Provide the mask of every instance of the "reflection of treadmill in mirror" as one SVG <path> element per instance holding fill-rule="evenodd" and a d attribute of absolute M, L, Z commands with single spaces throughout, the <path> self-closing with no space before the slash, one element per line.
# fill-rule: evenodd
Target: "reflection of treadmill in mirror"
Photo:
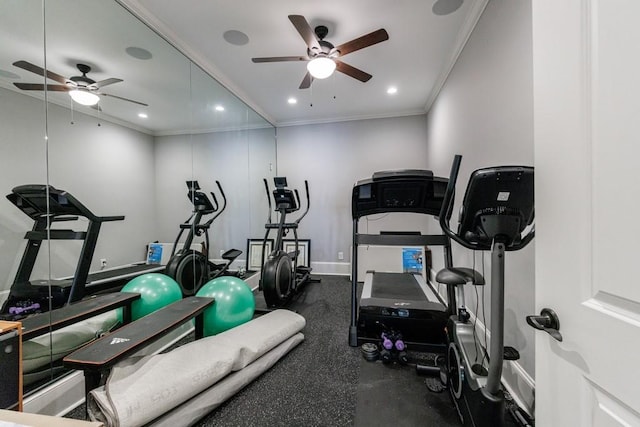
<path fill-rule="evenodd" d="M 14 188 L 6 198 L 34 221 L 33 229 L 26 233 L 27 244 L 8 297 L 1 310 L 2 316 L 18 318 L 31 312 L 47 311 L 81 299 L 86 295 L 93 294 L 97 292 L 120 287 L 133 277 L 145 272 L 158 271 L 163 268 L 156 265 L 132 265 L 88 274 L 96 246 L 100 229 L 103 222 L 124 220 L 124 216 L 96 216 L 73 196 L 65 191 L 43 185 L 24 185 Z M 40 248 L 48 240 L 82 240 L 83 242 L 74 276 L 68 279 L 52 280 L 30 280 Z M 55 228 L 61 222 L 75 221 L 82 218 L 88 220 L 86 231 Z M 49 282 L 51 286 L 51 294 L 49 295 Z"/>
<path fill-rule="evenodd" d="M 358 181 L 352 190 L 353 239 L 352 252 L 352 300 L 349 344 L 354 347 L 367 342 L 379 342 L 382 332 L 391 329 L 402 334 L 403 340 L 414 350 L 442 352 L 446 343 L 445 327 L 447 319 L 451 313 L 451 307 L 455 307 L 455 296 L 453 289 L 447 288 L 447 298 L 452 304 L 447 305 L 421 274 L 405 272 L 385 272 L 367 271 L 359 302 L 357 296 L 358 276 L 358 246 L 375 245 L 413 247 L 442 246 L 444 250 L 445 265 L 451 266 L 451 250 L 449 238 L 443 234 L 433 235 L 423 235 L 419 232 L 395 231 L 367 234 L 358 231 L 359 219 L 373 214 L 390 213 L 414 213 L 437 216 L 440 211 L 448 180 L 444 178 L 434 177 L 431 171 L 421 170 L 405 170 L 403 171 L 377 172 L 369 179 Z"/>

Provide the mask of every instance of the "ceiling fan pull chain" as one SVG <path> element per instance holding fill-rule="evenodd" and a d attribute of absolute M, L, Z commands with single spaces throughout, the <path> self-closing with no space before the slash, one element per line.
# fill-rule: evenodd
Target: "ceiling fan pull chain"
<path fill-rule="evenodd" d="M 69 97 L 70 102 L 71 120 L 70 124 L 73 125 L 75 124 L 74 119 L 74 108 L 73 104 L 74 104 L 72 99 L 70 98 Z"/>

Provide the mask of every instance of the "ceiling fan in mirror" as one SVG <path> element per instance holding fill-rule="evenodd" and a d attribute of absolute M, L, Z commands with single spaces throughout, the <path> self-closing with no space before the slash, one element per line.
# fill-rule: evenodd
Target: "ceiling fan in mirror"
<path fill-rule="evenodd" d="M 318 26 L 313 30 L 303 15 L 289 15 L 288 17 L 307 45 L 307 56 L 295 56 L 273 57 L 252 58 L 253 63 L 296 61 L 308 61 L 306 74 L 299 88 L 304 89 L 309 88 L 314 78 L 321 79 L 329 77 L 336 70 L 365 83 L 373 76 L 338 59 L 345 55 L 387 40 L 389 36 L 385 29 L 380 29 L 337 46 L 323 39 L 328 35 L 328 28 L 322 25 Z"/>
<path fill-rule="evenodd" d="M 105 86 L 121 82 L 124 80 L 116 78 L 110 78 L 99 81 L 95 81 L 86 75 L 91 71 L 91 67 L 85 64 L 80 63 L 76 65 L 82 75 L 66 78 L 49 70 L 45 70 L 38 66 L 23 60 L 12 63 L 15 66 L 55 81 L 60 84 L 46 84 L 46 90 L 51 91 L 55 91 L 68 92 L 72 99 L 79 104 L 87 106 L 95 106 L 100 100 L 101 96 L 114 98 L 144 106 L 149 106 L 141 102 L 102 92 L 101 89 Z M 31 83 L 23 83 L 15 82 L 14 85 L 22 90 L 26 90 L 45 91 L 45 84 Z"/>

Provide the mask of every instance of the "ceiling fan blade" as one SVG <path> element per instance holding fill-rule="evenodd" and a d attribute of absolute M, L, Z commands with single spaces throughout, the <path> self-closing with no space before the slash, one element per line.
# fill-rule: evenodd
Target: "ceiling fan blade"
<path fill-rule="evenodd" d="M 336 70 L 356 79 L 362 82 L 366 82 L 372 78 L 373 76 L 363 71 L 336 59 Z"/>
<path fill-rule="evenodd" d="M 26 61 L 21 60 L 13 63 L 14 66 L 24 69 L 24 70 L 32 72 L 41 76 L 45 76 L 50 79 L 58 82 L 62 84 L 66 84 L 66 78 L 55 73 L 51 71 L 47 70 L 46 71 L 42 68 Z"/>
<path fill-rule="evenodd" d="M 20 83 L 14 82 L 15 86 L 22 90 L 35 90 L 44 91 L 46 86 L 43 84 L 24 83 Z M 46 87 L 47 91 L 65 91 L 63 92 L 69 91 L 69 87 L 65 85 L 58 85 L 47 84 Z"/>
<path fill-rule="evenodd" d="M 288 17 L 307 45 L 309 49 L 313 51 L 320 52 L 321 48 L 315 33 L 305 18 L 301 15 L 289 15 Z"/>
<path fill-rule="evenodd" d="M 111 78 L 103 80 L 94 83 L 89 86 L 100 88 L 109 85 L 121 82 L 123 81 L 122 79 L 114 78 Z"/>
<path fill-rule="evenodd" d="M 381 42 L 389 39 L 387 31 L 383 29 L 378 30 L 370 33 L 345 43 L 336 47 L 335 50 L 339 51 L 341 57 L 347 54 L 367 47 Z"/>
<path fill-rule="evenodd" d="M 309 59 L 308 57 L 300 56 L 286 56 L 282 57 L 268 57 L 256 58 L 252 58 L 252 62 L 257 63 L 275 62 L 296 61 L 308 61 Z"/>
<path fill-rule="evenodd" d="M 299 87 L 299 89 L 306 89 L 310 87 L 313 80 L 313 76 L 308 72 L 307 72 L 304 77 Z"/>
<path fill-rule="evenodd" d="M 143 106 L 147 106 L 149 105 L 138 101 L 137 101 L 118 96 L 105 93 L 98 93 L 98 95 L 103 96 L 110 97 L 126 101 L 130 102 Z"/>

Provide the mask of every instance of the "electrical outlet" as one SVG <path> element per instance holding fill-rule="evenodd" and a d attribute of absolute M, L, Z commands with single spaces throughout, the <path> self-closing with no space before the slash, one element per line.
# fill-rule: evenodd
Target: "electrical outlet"
<path fill-rule="evenodd" d="M 105 258 L 101 259 L 100 258 L 100 262 L 101 268 L 106 268 L 107 266 L 107 259 L 103 259 Z"/>
<path fill-rule="evenodd" d="M 338 260 L 344 260 L 344 254 L 341 250 L 339 253 L 338 251 Z"/>

